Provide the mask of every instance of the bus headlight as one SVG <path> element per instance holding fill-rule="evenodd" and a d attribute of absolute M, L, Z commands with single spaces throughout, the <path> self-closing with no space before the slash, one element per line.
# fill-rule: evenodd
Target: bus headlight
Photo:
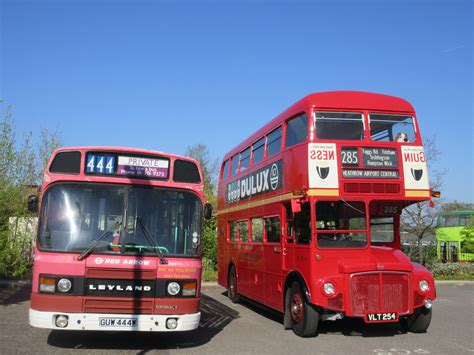
<path fill-rule="evenodd" d="M 170 282 L 167 287 L 167 291 L 169 295 L 175 296 L 178 295 L 181 289 L 180 285 L 176 282 Z"/>
<path fill-rule="evenodd" d="M 429 283 L 425 280 L 421 280 L 419 283 L 419 287 L 422 292 L 425 292 L 429 290 Z"/>
<path fill-rule="evenodd" d="M 324 293 L 327 295 L 334 295 L 335 291 L 335 288 L 333 284 L 329 282 L 328 282 L 324 284 L 323 289 Z"/>
<path fill-rule="evenodd" d="M 72 286 L 72 284 L 70 280 L 65 278 L 63 278 L 59 280 L 57 284 L 57 288 L 59 292 L 66 293 L 70 291 Z"/>

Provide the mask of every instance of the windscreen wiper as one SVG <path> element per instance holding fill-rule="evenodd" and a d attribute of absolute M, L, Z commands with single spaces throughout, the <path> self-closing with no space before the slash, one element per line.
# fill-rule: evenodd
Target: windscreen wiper
<path fill-rule="evenodd" d="M 137 223 L 139 227 L 142 231 L 146 238 L 157 255 L 159 256 L 161 265 L 162 264 L 168 264 L 167 260 L 164 256 L 158 245 L 155 242 L 151 236 L 151 235 L 144 224 L 141 217 L 137 217 Z"/>
<path fill-rule="evenodd" d="M 107 230 L 96 239 L 96 240 L 92 241 L 90 245 L 85 249 L 82 252 L 77 258 L 78 262 L 84 259 L 92 250 L 96 248 L 100 241 L 104 239 L 110 234 L 111 234 L 114 229 L 118 229 L 121 225 L 123 223 L 119 222 L 116 222 Z"/>

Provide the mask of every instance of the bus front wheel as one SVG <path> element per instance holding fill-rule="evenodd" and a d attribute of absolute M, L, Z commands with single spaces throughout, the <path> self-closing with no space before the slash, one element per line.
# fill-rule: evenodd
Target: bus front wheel
<path fill-rule="evenodd" d="M 234 303 L 238 303 L 239 301 L 239 296 L 237 288 L 237 276 L 236 271 L 234 266 L 231 266 L 228 277 L 228 283 L 227 294 L 230 300 Z"/>
<path fill-rule="evenodd" d="M 405 321 L 404 326 L 405 330 L 410 332 L 417 333 L 422 333 L 426 332 L 430 324 L 432 315 L 432 308 L 428 309 L 425 307 L 421 307 L 416 309 L 413 315 L 407 317 Z"/>
<path fill-rule="evenodd" d="M 294 333 L 301 337 L 309 337 L 313 336 L 317 333 L 319 318 L 319 314 L 307 301 L 303 293 L 300 283 L 295 281 L 292 285 L 288 307 L 288 311 L 291 317 L 291 325 Z"/>

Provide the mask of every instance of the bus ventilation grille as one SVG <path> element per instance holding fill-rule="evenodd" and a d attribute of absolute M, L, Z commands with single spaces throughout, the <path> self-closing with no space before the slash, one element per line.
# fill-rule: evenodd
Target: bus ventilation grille
<path fill-rule="evenodd" d="M 407 274 L 397 273 L 371 273 L 367 274 L 356 274 L 351 277 L 351 304 L 353 314 L 361 316 L 369 313 L 396 312 L 400 314 L 405 314 L 409 312 L 409 282 Z"/>
<path fill-rule="evenodd" d="M 375 193 L 396 194 L 400 194 L 400 184 L 394 183 L 344 183 L 344 193 Z"/>

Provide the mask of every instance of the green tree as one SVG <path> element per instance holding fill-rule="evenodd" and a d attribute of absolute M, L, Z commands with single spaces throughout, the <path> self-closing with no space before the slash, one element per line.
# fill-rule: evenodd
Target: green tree
<path fill-rule="evenodd" d="M 24 133 L 22 143 L 17 142 L 16 129 L 11 107 L 7 105 L 3 118 L 0 122 L 0 277 L 20 277 L 28 272 L 32 265 L 31 248 L 34 236 L 30 233 L 26 232 L 27 228 L 18 228 L 19 223 L 24 226 L 30 223 L 33 216 L 26 210 L 26 197 L 33 187 L 41 183 L 45 162 L 44 155 L 49 156 L 54 148 L 60 146 L 60 135 L 57 131 L 52 134 L 45 130 L 41 131 L 41 139 L 36 147 L 32 142 L 33 132 Z M 14 234 L 12 228 L 12 223 L 16 225 Z"/>
<path fill-rule="evenodd" d="M 414 204 L 404 209 L 401 218 L 401 230 L 413 235 L 417 238 L 417 249 L 415 255 L 420 263 L 424 265 L 431 261 L 435 257 L 429 257 L 424 255 L 424 248 L 422 242 L 424 238 L 435 235 L 435 230 L 438 216 L 440 212 L 441 203 L 436 200 L 432 200 L 433 206 L 427 201 Z M 445 170 L 438 170 L 434 168 L 441 154 L 436 145 L 436 137 L 425 139 L 424 148 L 428 163 L 430 174 L 430 185 L 433 190 L 439 190 L 442 185 L 444 176 L 446 172 Z"/>
<path fill-rule="evenodd" d="M 202 171 L 204 183 L 204 190 L 205 196 L 207 201 L 215 206 L 217 199 L 217 181 L 218 165 L 218 161 L 216 158 L 215 160 L 211 159 L 208 147 L 203 144 L 194 144 L 196 145 L 186 147 L 185 155 L 194 159 L 195 159 L 200 163 Z"/>
<path fill-rule="evenodd" d="M 468 222 L 466 226 L 460 231 L 460 235 L 464 238 L 463 239 L 461 243 L 461 248 L 463 253 L 474 253 L 474 217 L 471 217 Z"/>
<path fill-rule="evenodd" d="M 474 204 L 470 203 L 463 202 L 459 202 L 455 200 L 456 201 L 445 203 L 441 206 L 441 212 L 445 213 L 452 212 L 465 211 L 469 211 L 474 210 Z"/>
<path fill-rule="evenodd" d="M 207 146 L 202 144 L 197 144 L 192 146 L 188 146 L 185 152 L 185 155 L 199 161 L 202 170 L 204 186 L 204 191 L 206 200 L 213 205 L 215 211 L 216 208 L 217 198 L 217 185 L 218 161 L 211 159 L 209 151 Z M 217 222 L 215 212 L 210 220 L 204 220 L 203 229 L 203 233 L 202 244 L 204 267 L 209 267 L 216 271 L 217 263 Z"/>

